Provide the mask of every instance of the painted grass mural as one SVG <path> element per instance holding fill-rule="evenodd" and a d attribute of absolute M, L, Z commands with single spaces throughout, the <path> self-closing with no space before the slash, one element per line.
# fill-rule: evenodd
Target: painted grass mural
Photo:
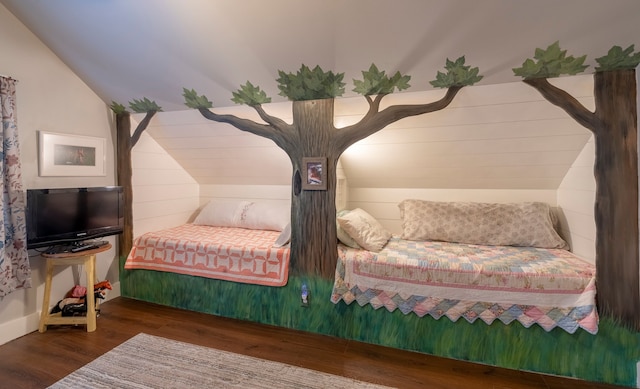
<path fill-rule="evenodd" d="M 329 301 L 333 282 L 317 276 L 290 276 L 288 285 L 278 288 L 236 283 L 183 275 L 143 270 L 124 270 L 121 257 L 121 292 L 123 296 L 185 309 L 301 330 L 440 356 L 514 369 L 533 371 L 632 387 L 636 382 L 636 364 L 640 359 L 640 333 L 635 333 L 607 318 L 601 319 L 598 335 L 592 335 L 581 329 L 572 335 L 558 328 L 547 333 L 537 325 L 527 329 L 516 322 L 506 325 L 496 322 L 489 326 L 479 320 L 473 324 L 460 320 L 454 323 L 445 317 L 438 320 L 429 317 L 420 318 L 412 314 L 404 316 L 399 310 L 391 313 L 383 309 L 375 310 L 369 306 L 346 305 L 342 302 L 336 305 Z M 301 307 L 300 292 L 303 281 L 307 284 L 311 294 L 309 307 Z"/>

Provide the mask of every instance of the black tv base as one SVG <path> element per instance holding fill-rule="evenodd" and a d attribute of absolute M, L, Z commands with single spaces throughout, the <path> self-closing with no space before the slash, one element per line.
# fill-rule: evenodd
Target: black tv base
<path fill-rule="evenodd" d="M 44 253 L 51 255 L 56 254 L 68 253 L 72 253 L 84 251 L 98 248 L 108 244 L 108 241 L 100 240 L 98 241 L 92 240 L 88 241 L 82 241 L 65 244 L 62 244 L 49 247 Z"/>

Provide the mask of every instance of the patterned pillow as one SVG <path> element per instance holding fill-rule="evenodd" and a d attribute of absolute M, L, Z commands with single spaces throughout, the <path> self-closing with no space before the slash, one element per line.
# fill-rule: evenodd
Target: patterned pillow
<path fill-rule="evenodd" d="M 343 229 L 356 241 L 358 245 L 367 250 L 377 252 L 381 250 L 391 237 L 391 233 L 385 230 L 383 226 L 374 218 L 362 209 L 357 208 L 337 218 L 338 222 Z"/>
<path fill-rule="evenodd" d="M 402 238 L 409 240 L 430 240 L 485 245 L 523 246 L 545 248 L 568 248 L 567 244 L 556 232 L 553 225 L 550 208 L 548 204 L 537 202 L 529 203 L 505 204 L 462 202 L 435 202 L 419 200 L 404 200 L 399 205 L 403 231 Z"/>

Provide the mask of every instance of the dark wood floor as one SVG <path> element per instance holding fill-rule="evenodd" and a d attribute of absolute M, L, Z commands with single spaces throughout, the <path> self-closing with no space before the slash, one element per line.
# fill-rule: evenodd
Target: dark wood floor
<path fill-rule="evenodd" d="M 83 326 L 52 326 L 43 334 L 35 332 L 0 346 L 0 388 L 44 388 L 106 352 L 140 332 L 299 366 L 389 386 L 404 388 L 585 388 L 615 388 L 610 386 L 569 379 L 510 370 L 457 361 L 335 338 L 175 309 L 119 297 L 102 304 L 97 331 L 86 333 Z"/>

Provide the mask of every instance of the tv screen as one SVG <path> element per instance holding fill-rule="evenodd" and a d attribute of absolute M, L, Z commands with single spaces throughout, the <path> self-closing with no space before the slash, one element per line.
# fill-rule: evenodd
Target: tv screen
<path fill-rule="evenodd" d="M 27 228 L 27 245 L 28 249 L 66 243 L 70 243 L 122 233 L 124 225 L 124 203 L 123 188 L 119 186 L 49 189 L 33 189 L 27 190 L 26 224 Z"/>

